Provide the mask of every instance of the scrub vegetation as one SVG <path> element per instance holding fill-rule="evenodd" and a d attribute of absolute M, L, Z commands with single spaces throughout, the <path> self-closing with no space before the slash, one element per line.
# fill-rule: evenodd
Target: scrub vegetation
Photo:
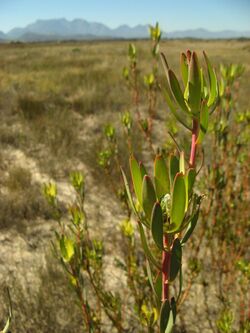
<path fill-rule="evenodd" d="M 250 42 L 246 40 L 219 41 L 177 40 L 162 41 L 158 24 L 150 29 L 150 41 L 119 41 L 16 44 L 0 44 L 0 185 L 1 267 L 0 271 L 1 295 L 0 328 L 5 326 L 10 302 L 6 288 L 10 291 L 11 307 L 11 332 L 162 332 L 248 333 L 249 329 L 250 300 L 249 289 L 250 270 L 249 257 L 249 175 L 250 103 L 248 99 L 250 74 L 249 62 Z"/>

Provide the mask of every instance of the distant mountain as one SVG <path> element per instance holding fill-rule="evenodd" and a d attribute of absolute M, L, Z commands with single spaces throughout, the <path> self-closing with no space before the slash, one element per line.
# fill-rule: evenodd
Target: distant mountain
<path fill-rule="evenodd" d="M 116 38 L 132 39 L 141 38 L 148 38 L 148 25 L 138 25 L 134 27 L 131 27 L 127 25 L 122 25 L 114 29 L 112 29 L 101 23 L 93 22 L 89 22 L 83 19 L 75 19 L 71 21 L 62 18 L 60 19 L 38 20 L 22 28 L 14 28 L 5 34 L 0 31 L 0 40 L 37 41 L 69 40 L 113 39 Z M 224 31 L 213 32 L 200 28 L 200 29 L 177 31 L 169 32 L 167 33 L 163 32 L 163 38 L 177 39 L 182 38 L 213 39 L 224 39 L 245 37 L 250 38 L 250 31 L 240 32 L 228 30 Z"/>
<path fill-rule="evenodd" d="M 243 32 L 230 30 L 218 31 L 212 32 L 214 31 L 209 31 L 205 29 L 200 28 L 198 29 L 180 31 L 176 31 L 170 32 L 166 34 L 166 37 L 172 39 L 188 38 L 205 39 L 222 39 L 239 38 L 244 37 L 249 38 L 250 36 L 250 31 L 247 31 Z"/>
<path fill-rule="evenodd" d="M 52 19 L 50 20 L 38 20 L 34 23 L 30 24 L 23 28 L 15 28 L 10 31 L 7 35 L 11 38 L 18 38 L 27 33 L 33 33 L 43 35 L 52 35 L 65 36 L 65 37 L 73 35 L 81 35 L 91 34 L 99 36 L 99 35 L 108 34 L 111 30 L 103 24 L 95 23 L 88 23 L 86 20 L 76 19 L 72 21 L 68 21 L 65 19 Z"/>
<path fill-rule="evenodd" d="M 1 30 L 0 32 L 0 39 L 5 39 L 6 37 L 6 36 Z"/>
<path fill-rule="evenodd" d="M 90 35 L 103 38 L 148 38 L 148 25 L 139 25 L 135 27 L 130 27 L 126 25 L 123 25 L 115 29 L 112 29 L 101 23 L 91 22 L 81 19 L 76 19 L 72 21 L 69 21 L 65 19 L 53 19 L 49 20 L 38 20 L 34 23 L 30 24 L 23 28 L 14 28 L 6 34 L 9 39 L 24 39 L 27 34 L 36 34 L 50 37 L 55 36 L 60 39 L 60 35 L 64 37 L 63 39 L 70 39 L 74 36 L 90 36 Z"/>
<path fill-rule="evenodd" d="M 149 26 L 147 25 L 138 25 L 132 28 L 127 25 L 122 25 L 117 28 L 112 30 L 113 33 L 115 37 L 119 38 L 148 38 L 149 36 Z"/>
<path fill-rule="evenodd" d="M 6 37 L 6 36 L 1 30 L 0 33 L 0 43 L 6 43 L 7 42 Z"/>

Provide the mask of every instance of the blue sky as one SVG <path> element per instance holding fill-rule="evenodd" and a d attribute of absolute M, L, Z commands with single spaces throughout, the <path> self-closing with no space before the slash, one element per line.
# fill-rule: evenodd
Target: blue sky
<path fill-rule="evenodd" d="M 139 24 L 145 24 L 159 22 L 163 30 L 168 31 L 188 29 L 193 29 L 202 27 L 211 30 L 225 30 L 229 29 L 241 31 L 250 30 L 250 0 L 148 0 L 0 0 L 0 30 L 6 32 L 14 27 L 21 27 L 33 22 L 38 19 L 60 18 L 64 17 L 70 20 L 77 18 L 83 18 L 89 21 L 101 22 L 112 28 L 116 27 L 121 24 L 128 24 L 132 26 Z"/>

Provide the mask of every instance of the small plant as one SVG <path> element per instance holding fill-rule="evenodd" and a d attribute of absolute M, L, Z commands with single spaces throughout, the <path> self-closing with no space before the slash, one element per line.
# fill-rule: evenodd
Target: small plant
<path fill-rule="evenodd" d="M 53 209 L 54 217 L 58 222 L 59 230 L 55 232 L 56 237 L 56 241 L 52 243 L 53 250 L 65 271 L 71 287 L 75 292 L 82 315 L 85 330 L 90 333 L 99 332 L 103 332 L 102 328 L 103 322 L 103 312 L 118 332 L 125 332 L 121 320 L 121 302 L 118 294 L 106 291 L 103 268 L 103 256 L 104 250 L 102 241 L 90 238 L 86 214 L 84 209 L 85 191 L 85 182 L 83 174 L 79 172 L 73 172 L 70 176 L 70 181 L 75 191 L 75 198 L 74 203 L 69 206 L 69 220 L 66 224 L 63 219 L 63 215 L 58 202 L 56 185 L 52 183 L 45 184 L 43 188 L 43 193 L 49 204 Z"/>
<path fill-rule="evenodd" d="M 143 79 L 144 87 L 146 91 L 147 101 L 147 112 L 142 112 L 142 108 L 141 105 L 143 92 L 141 81 L 141 72 L 138 66 L 138 50 L 134 44 L 129 44 L 128 56 L 129 66 L 123 68 L 123 76 L 128 87 L 131 93 L 132 99 L 131 107 L 136 116 L 137 124 L 148 144 L 152 154 L 155 154 L 153 145 L 152 144 L 152 136 L 153 124 L 156 114 L 158 95 L 160 91 L 160 87 L 158 75 L 158 63 L 160 51 L 161 31 L 158 23 L 155 24 L 157 25 L 149 27 L 150 38 L 152 43 L 151 52 L 153 66 L 150 72 L 144 75 Z"/>
<path fill-rule="evenodd" d="M 237 96 L 240 82 L 239 80 L 244 71 L 243 65 L 230 64 L 232 65 L 220 65 L 219 91 L 220 97 L 217 108 L 209 129 L 211 133 L 209 143 L 210 155 L 206 166 L 203 170 L 199 182 L 199 186 L 206 194 L 206 202 L 201 211 L 201 222 L 202 228 L 199 239 L 199 244 L 205 235 L 204 241 L 211 254 L 210 263 L 214 272 L 214 280 L 218 282 L 217 297 L 222 307 L 226 304 L 240 327 L 247 320 L 249 311 L 247 292 L 249 281 L 247 270 L 249 222 L 249 215 L 247 203 L 247 193 L 249 193 L 249 164 L 247 160 L 247 154 L 249 143 L 249 111 L 239 110 Z M 235 302 L 235 292 L 239 295 L 237 307 L 232 306 Z"/>
<path fill-rule="evenodd" d="M 232 331 L 232 327 L 234 320 L 233 314 L 229 310 L 225 310 L 221 315 L 219 319 L 217 320 L 216 324 L 220 333 L 231 333 Z"/>
<path fill-rule="evenodd" d="M 147 260 L 148 277 L 155 296 L 156 303 L 160 312 L 159 319 L 161 333 L 171 332 L 174 325 L 182 293 L 182 252 L 184 247 L 194 230 L 198 219 L 202 196 L 194 193 L 194 185 L 197 174 L 196 161 L 197 150 L 203 139 L 208 129 L 209 117 L 217 105 L 219 93 L 216 75 L 205 52 L 204 56 L 207 67 L 209 84 L 206 83 L 206 79 L 195 52 L 188 51 L 181 55 L 181 71 L 184 88 L 182 89 L 174 73 L 170 68 L 164 55 L 161 55 L 167 78 L 168 85 L 164 92 L 167 103 L 171 111 L 176 118 L 185 128 L 191 132 L 191 147 L 188 161 L 185 160 L 185 151 L 179 151 L 179 155 L 170 155 L 168 167 L 163 155 L 156 155 L 154 162 L 154 175 L 151 179 L 142 162 L 138 163 L 132 155 L 130 159 L 130 168 L 136 202 L 133 198 L 124 172 L 122 171 L 128 198 L 135 217 L 137 221 L 143 249 Z M 179 290 L 177 295 L 172 295 L 171 286 L 179 275 Z"/>

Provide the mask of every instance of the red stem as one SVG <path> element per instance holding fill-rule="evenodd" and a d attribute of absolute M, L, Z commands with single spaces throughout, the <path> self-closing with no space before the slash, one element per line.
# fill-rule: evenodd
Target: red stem
<path fill-rule="evenodd" d="M 190 157 L 189 164 L 190 168 L 194 168 L 195 166 L 196 151 L 197 143 L 198 132 L 198 128 L 199 124 L 197 119 L 194 118 L 193 121 L 192 138 L 191 146 Z"/>
<path fill-rule="evenodd" d="M 162 251 L 162 302 L 163 302 L 168 299 L 169 300 L 170 299 L 169 290 L 169 274 L 171 258 L 171 250 L 165 251 L 166 250 Z M 195 166 L 196 152 L 197 145 L 197 141 L 199 126 L 198 120 L 194 118 L 193 121 L 192 138 L 190 155 L 189 166 L 192 168 L 196 167 Z M 168 248 L 168 239 L 166 235 L 164 235 L 164 239 L 163 240 L 165 249 L 166 248 Z"/>

